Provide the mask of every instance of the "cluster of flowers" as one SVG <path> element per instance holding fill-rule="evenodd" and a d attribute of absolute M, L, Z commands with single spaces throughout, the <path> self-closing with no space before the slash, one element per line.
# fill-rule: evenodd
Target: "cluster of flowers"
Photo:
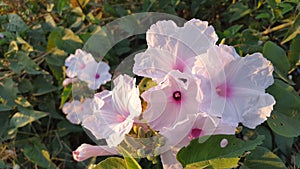
<path fill-rule="evenodd" d="M 81 161 L 93 156 L 110 155 L 120 154 L 117 147 L 129 136 L 136 137 L 135 127 L 137 126 L 145 132 L 153 132 L 149 135 L 143 134 L 144 138 L 158 136 L 159 140 L 163 140 L 163 144 L 155 155 L 160 155 L 164 168 L 182 168 L 181 164 L 176 160 L 176 154 L 184 146 L 188 145 L 192 139 L 217 134 L 235 134 L 236 127 L 241 123 L 246 127 L 253 128 L 262 123 L 269 117 L 275 103 L 274 98 L 269 94 L 265 93 L 265 89 L 273 83 L 272 73 L 273 69 L 269 61 L 264 58 L 261 53 L 256 53 L 242 57 L 238 55 L 233 47 L 225 45 L 216 45 L 218 38 L 213 27 L 204 21 L 193 19 L 185 23 L 183 27 L 179 27 L 172 21 L 160 21 L 150 27 L 146 34 L 148 48 L 144 52 L 136 54 L 134 60 L 133 73 L 139 76 L 150 78 L 157 85 L 143 92 L 136 86 L 136 79 L 127 75 L 120 75 L 113 80 L 114 86 L 112 91 L 105 90 L 95 94 L 93 98 L 87 98 L 82 102 L 74 100 L 64 105 L 63 110 L 69 120 L 74 123 L 80 124 L 91 133 L 97 139 L 105 139 L 107 145 L 95 146 L 83 144 L 73 152 L 75 160 Z M 71 82 L 76 78 L 86 82 L 91 89 L 95 89 L 110 80 L 109 67 L 106 63 L 101 62 L 97 63 L 90 54 L 78 50 L 66 60 L 67 74 L 71 79 L 66 79 L 65 84 Z M 226 146 L 226 141 L 222 140 L 221 147 Z"/>

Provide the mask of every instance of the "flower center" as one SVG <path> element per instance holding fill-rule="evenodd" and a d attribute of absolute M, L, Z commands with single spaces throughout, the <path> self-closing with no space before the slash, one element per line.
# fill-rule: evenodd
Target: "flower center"
<path fill-rule="evenodd" d="M 226 84 L 222 84 L 216 87 L 216 92 L 219 96 L 224 97 L 230 97 L 232 93 L 231 89 L 228 84 L 224 83 Z"/>
<path fill-rule="evenodd" d="M 173 99 L 176 101 L 180 101 L 181 99 L 181 92 L 179 91 L 175 91 L 173 94 Z"/>
<path fill-rule="evenodd" d="M 101 76 L 97 73 L 96 72 L 95 79 L 99 79 L 100 77 Z"/>
<path fill-rule="evenodd" d="M 201 129 L 197 128 L 193 128 L 190 133 L 189 136 L 189 137 L 191 140 L 197 138 L 201 135 L 202 131 Z"/>

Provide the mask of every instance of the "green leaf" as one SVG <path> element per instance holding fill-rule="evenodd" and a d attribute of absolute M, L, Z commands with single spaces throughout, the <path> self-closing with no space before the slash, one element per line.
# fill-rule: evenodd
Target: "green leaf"
<path fill-rule="evenodd" d="M 47 51 L 53 50 L 53 49 L 57 48 L 62 50 L 68 53 L 74 53 L 75 50 L 82 47 L 82 40 L 70 29 L 59 27 L 57 27 L 53 29 L 48 38 Z"/>
<path fill-rule="evenodd" d="M 41 167 L 49 169 L 54 169 L 56 168 L 55 164 L 51 161 L 49 152 L 47 151 L 46 146 L 39 141 L 39 139 L 34 139 L 32 143 L 33 144 L 26 145 L 24 148 L 24 154 L 29 160 L 35 164 L 36 164 Z"/>
<path fill-rule="evenodd" d="M 63 35 L 63 28 L 59 27 L 55 27 L 57 28 L 54 28 L 51 32 L 48 37 L 47 50 L 48 51 L 52 50 L 52 49 L 56 48 L 56 41 L 61 40 L 61 38 Z"/>
<path fill-rule="evenodd" d="M 57 125 L 57 126 L 59 130 L 58 136 L 59 135 L 61 137 L 65 136 L 71 133 L 82 132 L 83 132 L 83 130 L 81 126 L 76 125 L 72 124 L 66 120 L 62 120 L 64 121 L 60 121 Z"/>
<path fill-rule="evenodd" d="M 125 162 L 123 159 L 116 157 L 112 157 L 108 158 L 102 161 L 96 165 L 93 169 L 113 169 L 111 168 L 118 169 L 127 169 Z"/>
<path fill-rule="evenodd" d="M 18 85 L 18 90 L 19 88 L 20 93 L 24 93 L 31 92 L 33 91 L 33 87 L 31 81 L 28 79 L 22 79 L 22 81 L 20 81 Z"/>
<path fill-rule="evenodd" d="M 282 42 L 280 43 L 283 44 L 293 39 L 298 35 L 300 34 L 300 14 L 298 14 L 295 19 L 293 24 L 288 31 L 285 36 Z"/>
<path fill-rule="evenodd" d="M 230 27 L 224 31 L 224 36 L 227 38 L 231 38 L 244 26 L 242 25 L 234 25 Z"/>
<path fill-rule="evenodd" d="M 33 51 L 33 47 L 27 42 L 19 36 L 18 35 L 16 39 L 18 43 L 22 45 L 21 49 L 27 52 L 32 52 Z"/>
<path fill-rule="evenodd" d="M 62 108 L 64 104 L 70 96 L 72 92 L 72 85 L 67 85 L 69 86 L 64 87 L 63 91 L 61 95 L 61 100 L 59 109 L 60 108 L 61 109 Z"/>
<path fill-rule="evenodd" d="M 243 141 L 231 135 L 215 135 L 210 137 L 204 142 L 199 144 L 199 139 L 192 140 L 188 146 L 183 148 L 178 152 L 177 157 L 178 161 L 185 167 L 186 166 L 192 167 L 196 166 L 202 168 L 206 167 L 210 167 L 217 168 L 224 165 L 228 168 L 236 167 L 239 159 L 245 151 L 253 150 L 258 145 L 262 144 L 264 138 L 263 136 L 259 136 L 254 140 Z M 227 139 L 228 143 L 227 147 L 222 148 L 219 143 L 224 139 Z"/>
<path fill-rule="evenodd" d="M 17 93 L 19 93 L 17 86 L 17 85 L 13 80 L 9 78 L 10 79 L 5 79 L 1 82 L 0 83 L 0 101 L 1 105 L 3 105 L 2 109 L 9 109 L 10 106 L 11 108 L 15 105 L 14 99 L 15 100 L 17 97 Z"/>
<path fill-rule="evenodd" d="M 58 48 L 63 50 L 67 52 L 68 53 L 74 53 L 76 49 L 78 49 L 82 47 L 82 41 L 79 37 L 79 36 L 74 33 L 71 29 L 64 29 L 64 34 L 62 38 L 62 41 L 56 41 L 56 44 Z"/>
<path fill-rule="evenodd" d="M 104 10 L 111 15 L 115 17 L 120 17 L 120 16 L 116 10 L 110 5 L 107 3 L 103 3 Z"/>
<path fill-rule="evenodd" d="M 27 99 L 22 96 L 18 96 L 15 100 L 15 103 L 25 108 L 31 107 L 32 106 L 29 101 L 25 100 Z"/>
<path fill-rule="evenodd" d="M 2 159 L 0 159 L 0 167 L 1 169 L 5 168 L 9 167 L 8 166 L 7 167 Z"/>
<path fill-rule="evenodd" d="M 263 147 L 259 146 L 255 149 L 256 150 L 251 151 L 250 155 L 246 156 L 244 163 L 240 168 L 241 169 L 255 169 L 259 168 L 268 169 L 286 169 L 285 165 L 284 164 L 278 156 L 277 156 L 269 150 Z"/>
<path fill-rule="evenodd" d="M 241 158 L 218 158 L 220 159 L 209 160 L 195 163 L 189 164 L 185 167 L 185 169 L 189 169 L 206 168 L 213 168 L 224 169 L 236 167 L 240 159 Z"/>
<path fill-rule="evenodd" d="M 282 75 L 287 76 L 288 72 L 290 68 L 290 64 L 286 55 L 285 51 L 280 47 L 274 43 L 270 41 L 266 42 L 263 48 L 263 54 L 267 59 L 271 61 L 274 66 L 275 70 L 276 70 L 282 74 Z"/>
<path fill-rule="evenodd" d="M 296 39 L 293 39 L 290 46 L 289 59 L 290 62 L 292 66 L 296 66 L 297 62 L 299 62 L 300 58 L 300 47 L 299 49 L 300 43 L 300 35 L 299 35 L 294 38 Z"/>
<path fill-rule="evenodd" d="M 24 108 L 19 107 L 19 112 L 15 113 L 10 120 L 10 125 L 13 127 L 17 128 L 25 126 L 44 117 L 48 115 L 48 113 Z"/>
<path fill-rule="evenodd" d="M 62 11 L 67 3 L 68 3 L 68 0 L 58 0 L 57 3 L 57 10 L 59 15 L 63 14 L 62 13 Z"/>
<path fill-rule="evenodd" d="M 1 112 L 0 115 L 0 142 L 2 142 L 9 139 L 13 139 L 15 137 L 16 131 L 17 130 L 12 130 L 10 127 L 9 123 L 10 113 L 8 112 Z"/>
<path fill-rule="evenodd" d="M 15 14 L 9 14 L 8 17 L 8 22 L 9 20 L 8 24 L 5 24 L 5 27 L 6 31 L 11 32 L 16 32 L 20 34 L 26 30 L 28 29 L 28 27 L 19 15 Z"/>
<path fill-rule="evenodd" d="M 44 73 L 38 65 L 29 57 L 29 52 L 19 51 L 12 55 L 11 55 L 9 60 L 10 62 L 9 68 L 13 71 L 18 74 L 20 74 L 22 70 L 24 70 L 29 74 L 42 74 Z"/>
<path fill-rule="evenodd" d="M 286 156 L 290 156 L 290 155 L 292 151 L 292 146 L 294 142 L 294 138 L 292 137 L 286 137 L 279 135 L 275 133 L 274 134 L 274 138 L 276 146 L 280 149 L 280 151 L 286 155 Z"/>
<path fill-rule="evenodd" d="M 138 163 L 132 156 L 128 151 L 121 146 L 118 146 L 119 151 L 120 149 L 121 154 L 123 154 L 126 165 L 128 169 L 142 169 L 140 165 Z"/>
<path fill-rule="evenodd" d="M 48 75 L 40 75 L 38 76 L 34 79 L 32 83 L 34 87 L 34 91 L 33 95 L 36 96 L 38 96 L 53 92 L 59 90 L 59 88 L 55 86 L 51 85 L 53 84 L 53 81 L 52 76 Z"/>
<path fill-rule="evenodd" d="M 273 146 L 272 148 L 272 143 L 273 139 L 272 141 L 273 138 L 272 137 L 271 130 L 263 125 L 261 125 L 257 127 L 256 130 L 257 134 L 260 135 L 264 135 L 265 138 L 262 145 L 261 146 L 268 148 L 270 150 L 272 150 Z"/>
<path fill-rule="evenodd" d="M 230 13 L 231 13 L 231 16 L 229 20 L 230 23 L 240 19 L 241 18 L 251 13 L 251 9 L 250 9 L 245 5 L 242 4 L 244 3 L 238 2 L 233 4 L 228 8 Z"/>
<path fill-rule="evenodd" d="M 299 95 L 295 92 L 294 88 L 287 84 L 279 80 L 275 79 L 275 80 L 274 84 L 267 89 L 267 92 L 273 95 L 276 101 L 276 106 L 275 104 L 274 109 L 271 115 L 272 116 L 268 118 L 267 122 L 271 129 L 278 134 L 287 137 L 295 137 L 299 135 L 300 135 L 300 99 Z"/>

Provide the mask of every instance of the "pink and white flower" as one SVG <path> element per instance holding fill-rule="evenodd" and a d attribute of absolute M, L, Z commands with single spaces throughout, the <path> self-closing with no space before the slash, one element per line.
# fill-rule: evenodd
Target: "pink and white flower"
<path fill-rule="evenodd" d="M 72 53 L 66 60 L 64 65 L 68 67 L 66 73 L 68 77 L 73 78 L 77 77 L 78 79 L 83 81 L 87 83 L 89 88 L 95 90 L 99 88 L 101 84 L 104 84 L 111 79 L 111 75 L 109 72 L 110 67 L 107 63 L 103 62 L 96 62 L 92 55 L 80 49 L 77 49 L 74 56 Z"/>
<path fill-rule="evenodd" d="M 66 75 L 71 78 L 74 78 L 80 74 L 89 64 L 94 63 L 96 62 L 92 55 L 80 49 L 77 49 L 75 52 L 75 54 L 71 54 L 65 61 L 65 66 L 67 66 L 68 67 L 66 71 Z"/>
<path fill-rule="evenodd" d="M 92 114 L 93 109 L 92 111 L 93 106 L 92 99 L 88 98 L 86 98 L 83 102 L 77 101 L 79 100 L 74 100 L 70 102 L 66 102 L 63 107 L 62 110 L 67 116 L 66 117 L 71 123 L 75 124 L 79 124 L 87 117 Z"/>
<path fill-rule="evenodd" d="M 184 119 L 189 114 L 194 114 L 199 113 L 200 109 L 199 108 L 202 97 L 202 92 L 199 87 L 200 85 L 200 80 L 192 78 L 185 74 L 178 71 L 171 71 L 160 84 L 146 91 L 142 94 L 142 98 L 147 102 L 147 109 L 143 112 L 143 116 L 153 129 L 158 130 L 164 127 L 169 127 L 175 125 L 179 119 Z"/>
<path fill-rule="evenodd" d="M 197 74 L 202 81 L 203 82 L 201 88 L 206 91 L 205 96 L 207 96 L 204 100 L 205 106 L 201 106 L 203 111 L 213 115 L 221 117 L 224 122 L 236 127 L 240 121 L 245 127 L 254 128 L 263 122 L 269 117 L 275 103 L 274 97 L 269 94 L 265 93 L 265 89 L 274 82 L 272 74 L 273 68 L 268 60 L 263 57 L 261 53 L 256 53 L 243 57 L 239 57 L 233 49 L 224 45 L 219 46 L 214 46 L 209 49 L 207 53 L 197 56 L 197 60 L 193 69 L 193 73 Z"/>
<path fill-rule="evenodd" d="M 94 62 L 87 65 L 87 66 L 78 76 L 79 79 L 87 83 L 89 88 L 95 90 L 99 88 L 101 84 L 104 84 L 110 80 L 112 76 L 111 75 L 109 72 L 110 67 L 109 66 L 107 63 L 103 62 Z"/>
<path fill-rule="evenodd" d="M 218 38 L 212 26 L 208 26 L 208 22 L 202 21 L 195 19 L 193 19 L 185 23 L 183 27 L 179 27 L 172 21 L 160 21 L 155 24 L 151 26 L 146 35 L 147 40 L 148 48 L 145 52 L 137 54 L 134 59 L 135 63 L 133 68 L 133 72 L 137 75 L 156 79 L 158 82 L 157 78 L 162 79 L 166 74 L 172 70 L 177 70 L 181 72 L 187 73 L 191 73 L 191 71 L 195 61 L 195 56 L 206 52 L 209 47 L 215 44 Z"/>
<path fill-rule="evenodd" d="M 112 91 L 102 91 L 101 93 L 95 94 L 94 101 L 94 105 L 93 114 L 85 118 L 82 124 L 82 126 L 91 131 L 92 134 L 98 139 L 105 139 L 109 147 L 116 147 L 124 138 L 125 134 L 128 134 L 131 129 L 136 118 L 140 115 L 142 110 L 141 106 L 141 102 L 139 98 L 139 91 L 135 84 L 135 79 L 130 77 L 126 75 L 119 75 L 114 81 L 114 87 Z"/>

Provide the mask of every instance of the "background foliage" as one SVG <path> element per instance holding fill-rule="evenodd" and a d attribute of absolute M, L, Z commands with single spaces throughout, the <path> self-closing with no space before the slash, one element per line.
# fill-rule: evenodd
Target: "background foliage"
<path fill-rule="evenodd" d="M 0 137 L 0 168 L 11 168 L 18 165 L 22 168 L 85 168 L 104 159 L 100 157 L 82 162 L 75 162 L 72 157 L 72 150 L 76 149 L 81 143 L 93 143 L 79 126 L 74 125 L 68 122 L 61 111 L 62 104 L 70 97 L 70 87 L 62 88 L 62 81 L 65 77 L 64 70 L 64 59 L 78 48 L 82 48 L 87 39 L 107 23 L 119 17 L 138 12 L 162 12 L 177 15 L 186 19 L 196 18 L 209 21 L 215 28 L 220 38 L 219 42 L 234 46 L 240 55 L 256 52 L 262 52 L 272 63 L 275 67 L 275 83 L 266 90 L 275 97 L 277 103 L 271 116 L 267 122 L 253 130 L 241 127 L 236 141 L 245 140 L 260 139 L 261 145 L 254 150 L 250 156 L 243 157 L 243 152 L 235 155 L 239 157 L 241 168 L 256 168 L 261 165 L 257 156 L 269 157 L 283 168 L 282 164 L 289 168 L 300 168 L 300 143 L 299 139 L 300 131 L 300 70 L 299 66 L 300 48 L 300 6 L 299 0 L 219 0 L 215 1 L 205 0 L 198 1 L 186 0 L 109 0 L 21 0 L 5 1 L 1 0 L 0 5 Z M 112 72 L 121 60 L 138 49 L 145 48 L 145 36 L 136 36 L 122 41 L 109 52 L 104 58 L 112 68 Z M 197 166 L 207 165 L 206 160 L 214 160 L 214 156 L 210 159 L 200 158 L 190 161 L 184 156 L 188 150 L 184 149 L 179 153 L 178 157 L 184 165 Z M 159 160 L 155 165 L 143 158 L 139 163 L 144 168 L 160 168 Z M 116 163 L 125 163 L 116 157 L 105 161 L 112 161 Z M 198 143 L 192 142 L 190 146 L 202 147 Z M 257 147 L 251 141 L 248 146 Z M 261 139 L 260 135 L 264 135 L 264 139 Z M 232 157 L 225 154 L 224 157 Z M 216 165 L 214 162 L 208 165 Z"/>

